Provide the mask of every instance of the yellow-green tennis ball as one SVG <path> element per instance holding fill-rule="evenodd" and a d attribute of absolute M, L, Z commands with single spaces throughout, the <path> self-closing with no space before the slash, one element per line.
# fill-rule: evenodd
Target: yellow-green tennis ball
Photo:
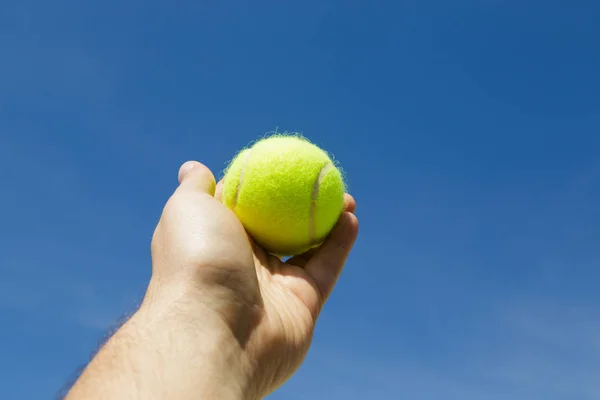
<path fill-rule="evenodd" d="M 272 136 L 256 142 L 252 147 L 243 150 L 236 156 L 225 171 L 222 198 L 223 203 L 235 213 L 254 240 L 270 253 L 284 256 L 300 254 L 322 243 L 335 225 L 343 211 L 345 186 L 342 174 L 326 152 L 302 137 L 294 136 Z"/>

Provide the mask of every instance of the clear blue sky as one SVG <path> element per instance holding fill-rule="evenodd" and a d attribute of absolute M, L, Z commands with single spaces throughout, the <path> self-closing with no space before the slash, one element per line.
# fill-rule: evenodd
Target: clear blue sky
<path fill-rule="evenodd" d="M 593 1 L 408 0 L 404 1 L 151 1 L 0 0 L 0 317 L 0 397 L 6 399 L 50 399 L 89 356 L 110 325 L 136 306 L 150 274 L 149 243 L 162 207 L 176 185 L 177 169 L 187 159 L 201 160 L 218 175 L 235 151 L 269 130 L 298 131 L 333 153 L 345 168 L 361 224 L 360 237 L 343 276 L 318 325 L 313 346 L 303 367 L 272 399 L 547 400 L 587 400 L 600 398 L 600 50 L 600 3 Z"/>

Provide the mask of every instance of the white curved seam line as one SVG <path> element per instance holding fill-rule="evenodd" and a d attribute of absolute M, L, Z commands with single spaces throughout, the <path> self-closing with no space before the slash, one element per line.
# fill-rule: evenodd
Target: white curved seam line
<path fill-rule="evenodd" d="M 232 208 L 234 210 L 235 210 L 237 205 L 240 193 L 243 180 L 244 173 L 249 161 L 252 150 L 253 149 L 249 149 L 241 171 L 233 203 Z"/>
<path fill-rule="evenodd" d="M 321 183 L 329 169 L 333 167 L 333 166 L 330 162 L 322 167 L 319 173 L 317 178 L 314 183 L 312 192 L 310 212 L 309 225 L 309 242 L 311 246 L 315 245 L 317 240 L 316 235 L 316 205 L 320 187 Z"/>

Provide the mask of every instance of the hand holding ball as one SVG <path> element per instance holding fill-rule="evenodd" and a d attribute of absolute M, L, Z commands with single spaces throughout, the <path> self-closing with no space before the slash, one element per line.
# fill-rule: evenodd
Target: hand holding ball
<path fill-rule="evenodd" d="M 225 171 L 222 198 L 223 203 L 235 213 L 254 240 L 269 252 L 280 256 L 300 254 L 322 243 L 337 222 L 343 210 L 345 186 L 342 174 L 326 152 L 303 138 L 295 136 L 274 136 L 261 140 L 238 154 Z"/>

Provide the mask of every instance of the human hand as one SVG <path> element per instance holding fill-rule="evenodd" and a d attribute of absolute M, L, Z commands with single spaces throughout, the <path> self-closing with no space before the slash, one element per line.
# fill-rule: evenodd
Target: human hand
<path fill-rule="evenodd" d="M 221 183 L 217 187 L 213 197 L 214 177 L 206 167 L 197 163 L 188 163 L 182 166 L 179 176 L 180 186 L 165 208 L 153 242 L 154 275 L 163 279 L 189 285 L 197 289 L 198 301 L 203 302 L 223 319 L 225 326 L 236 339 L 248 362 L 248 370 L 256 387 L 254 391 L 260 396 L 269 393 L 289 378 L 302 362 L 309 348 L 316 320 L 325 301 L 332 291 L 357 235 L 358 223 L 353 213 L 356 205 L 352 196 L 345 195 L 345 210 L 330 237 L 320 248 L 292 258 L 285 262 L 267 253 L 249 238 L 236 216 L 219 202 L 221 194 Z"/>
<path fill-rule="evenodd" d="M 300 366 L 309 348 L 318 315 L 334 287 L 357 236 L 358 222 L 353 213 L 357 204 L 350 195 L 345 195 L 345 211 L 323 246 L 285 261 L 267 253 L 252 241 L 235 215 L 219 201 L 221 189 L 210 170 L 200 163 L 189 162 L 180 167 L 179 186 L 166 204 L 152 240 L 152 277 L 142 306 L 124 329 L 133 331 L 128 336 L 140 331 L 151 337 L 144 348 L 160 355 L 161 364 L 158 370 L 152 370 L 148 352 L 138 362 L 152 374 L 161 376 L 160 383 L 137 377 L 138 387 L 146 385 L 144 393 L 163 394 L 153 398 L 185 399 L 210 398 L 231 398 L 258 399 L 267 395 L 284 383 Z"/>

